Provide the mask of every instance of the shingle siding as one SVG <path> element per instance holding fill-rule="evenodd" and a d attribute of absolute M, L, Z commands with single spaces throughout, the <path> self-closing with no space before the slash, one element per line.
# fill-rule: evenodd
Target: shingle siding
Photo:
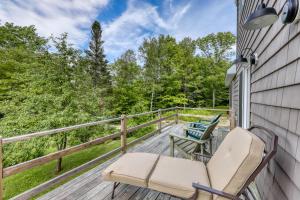
<path fill-rule="evenodd" d="M 250 98 L 251 104 L 251 110 L 250 121 L 251 125 L 260 125 L 272 129 L 279 137 L 279 143 L 278 152 L 275 158 L 259 176 L 256 181 L 262 198 L 268 200 L 300 200 L 300 96 L 300 23 L 286 25 L 282 24 L 280 19 L 271 26 L 258 30 L 252 31 L 248 31 L 242 28 L 242 23 L 257 7 L 262 0 L 245 0 L 244 7 L 237 30 L 237 53 L 240 54 L 243 49 L 250 48 L 256 52 L 259 57 L 259 65 L 251 67 L 251 94 Z M 243 70 L 243 66 L 238 66 L 237 75 L 231 86 L 232 94 L 232 107 L 238 116 L 239 100 L 239 85 L 238 74 Z M 282 12 L 282 8 L 287 0 L 263 0 L 267 5 L 275 8 L 278 12 Z M 256 134 L 264 134 L 262 133 L 256 132 Z"/>
<path fill-rule="evenodd" d="M 231 100 L 232 98 L 232 107 L 234 111 L 236 116 L 237 116 L 239 108 L 239 88 L 238 86 L 239 82 L 238 78 L 234 80 L 232 84 L 232 92 L 231 96 L 232 94 Z"/>

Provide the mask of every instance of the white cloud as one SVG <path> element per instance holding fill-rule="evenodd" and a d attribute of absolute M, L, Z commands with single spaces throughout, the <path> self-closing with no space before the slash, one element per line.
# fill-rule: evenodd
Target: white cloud
<path fill-rule="evenodd" d="M 126 50 L 129 49 L 137 50 L 137 49 L 142 42 L 145 37 L 161 34 L 168 34 L 172 30 L 177 27 L 177 21 L 181 19 L 188 10 L 190 6 L 190 3 L 184 6 L 179 8 L 174 8 L 171 1 L 168 2 L 169 9 L 164 11 L 169 13 L 167 18 L 163 18 L 154 5 L 140 1 L 134 0 L 130 0 L 127 5 L 128 7 L 126 11 L 119 17 L 114 21 L 110 23 L 104 25 L 104 30 L 105 52 L 109 55 L 110 59 L 114 59 Z"/>
<path fill-rule="evenodd" d="M 230 31 L 235 33 L 236 25 L 236 15 L 235 8 L 234 4 L 232 0 L 221 0 L 223 1 L 215 0 L 211 1 L 197 0 L 193 0 L 188 2 L 190 2 L 191 6 L 188 12 L 182 17 L 177 21 L 177 27 L 171 31 L 171 34 L 177 38 L 177 39 L 181 39 L 187 36 L 192 38 L 196 38 L 201 37 L 208 34 L 213 33 L 224 31 Z"/>
<path fill-rule="evenodd" d="M 208 34 L 223 31 L 231 31 L 235 33 L 236 16 L 234 3 L 230 0 L 215 0 L 211 1 L 203 0 L 192 0 L 186 1 L 184 0 L 173 2 L 173 0 L 167 0 L 162 2 L 159 8 L 143 1 L 134 0 L 130 0 L 126 11 L 122 13 L 122 15 L 113 21 L 104 25 L 104 29 L 105 51 L 111 61 L 116 58 L 127 49 L 137 50 L 138 47 L 142 42 L 145 37 L 154 36 L 160 34 L 169 34 L 180 40 L 186 37 L 190 37 L 194 39 Z"/>
<path fill-rule="evenodd" d="M 99 19 L 103 26 L 104 48 L 109 60 L 112 61 L 121 55 L 125 50 L 130 49 L 136 50 L 143 41 L 145 37 L 154 36 L 161 34 L 169 34 L 180 40 L 185 37 L 197 38 L 213 32 L 226 31 L 231 31 L 235 33 L 236 16 L 234 3 L 230 0 L 176 0 L 178 1 L 168 0 L 162 1 L 159 7 L 153 5 L 144 0 L 127 0 L 127 9 L 112 21 L 104 21 Z M 70 42 L 80 47 L 84 47 L 89 39 L 89 29 L 91 24 L 96 18 L 105 6 L 107 6 L 111 0 L 13 0 L 0 0 L 0 19 L 2 23 L 7 21 L 16 23 L 18 25 L 30 25 L 34 24 L 40 34 L 47 37 L 51 34 L 58 35 L 64 32 L 69 32 Z"/>
<path fill-rule="evenodd" d="M 47 37 L 53 34 L 56 36 L 64 32 L 68 32 L 70 37 L 70 42 L 80 47 L 88 39 L 88 33 L 85 29 L 89 28 L 92 22 L 96 18 L 99 13 L 99 9 L 100 9 L 107 5 L 109 0 L 45 0 L 17 0 L 13 1 L 9 0 L 1 0 L 0 5 L 0 15 L 1 23 L 8 22 L 12 22 L 18 25 L 26 26 L 27 25 L 35 25 L 39 33 L 43 36 Z"/>

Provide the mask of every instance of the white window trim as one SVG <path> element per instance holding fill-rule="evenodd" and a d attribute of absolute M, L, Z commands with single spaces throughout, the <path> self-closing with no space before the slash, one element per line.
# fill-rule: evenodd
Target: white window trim
<path fill-rule="evenodd" d="M 243 108 L 242 127 L 245 128 L 249 128 L 250 126 L 250 83 L 251 85 L 250 80 L 251 75 L 250 66 L 246 67 L 245 67 L 243 71 L 244 75 L 243 86 Z"/>

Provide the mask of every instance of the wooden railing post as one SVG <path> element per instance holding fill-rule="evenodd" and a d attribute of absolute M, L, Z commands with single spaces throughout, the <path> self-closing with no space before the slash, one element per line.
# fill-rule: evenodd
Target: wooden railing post
<path fill-rule="evenodd" d="M 158 112 L 158 120 L 159 118 L 158 127 L 158 132 L 161 133 L 162 132 L 161 128 L 162 128 L 161 113 L 161 109 L 159 109 Z"/>
<path fill-rule="evenodd" d="M 4 199 L 3 198 L 4 193 L 3 188 L 3 145 L 2 136 L 0 136 L 0 200 Z"/>
<path fill-rule="evenodd" d="M 126 153 L 127 143 L 127 120 L 126 115 L 122 115 L 121 118 L 121 145 L 122 153 L 124 154 Z"/>
<path fill-rule="evenodd" d="M 176 105 L 176 110 L 175 108 L 176 112 L 175 123 L 178 124 L 179 118 L 179 109 Z"/>

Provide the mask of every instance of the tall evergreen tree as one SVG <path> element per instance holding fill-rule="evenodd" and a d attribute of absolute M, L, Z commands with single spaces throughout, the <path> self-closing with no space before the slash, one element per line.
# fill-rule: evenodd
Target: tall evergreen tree
<path fill-rule="evenodd" d="M 101 86 L 102 88 L 106 88 L 110 87 L 111 83 L 111 79 L 108 68 L 108 63 L 105 57 L 103 46 L 104 42 L 102 39 L 102 31 L 101 24 L 97 21 L 96 21 L 92 24 L 91 31 L 91 36 L 92 36 L 91 40 L 89 44 L 89 50 L 86 50 L 86 52 L 88 59 L 90 63 L 89 68 L 89 72 L 92 78 L 92 80 L 94 87 Z"/>

